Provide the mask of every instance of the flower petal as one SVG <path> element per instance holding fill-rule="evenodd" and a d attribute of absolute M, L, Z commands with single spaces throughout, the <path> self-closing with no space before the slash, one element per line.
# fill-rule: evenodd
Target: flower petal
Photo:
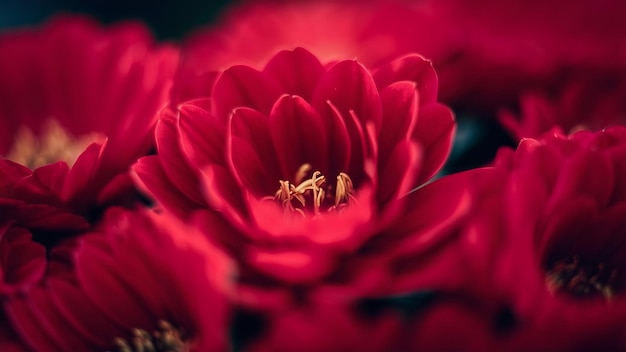
<path fill-rule="evenodd" d="M 415 82 L 402 81 L 396 82 L 384 88 L 380 93 L 383 110 L 383 117 L 382 126 L 378 138 L 379 156 L 380 160 L 386 160 L 398 142 L 409 139 L 412 135 L 417 122 L 418 102 L 418 97 Z"/>
<path fill-rule="evenodd" d="M 320 78 L 325 72 L 323 67 L 317 58 L 305 49 L 301 48 L 297 48 L 292 51 L 282 51 L 275 55 L 267 64 L 263 72 L 275 78 L 282 85 L 282 93 L 293 95 L 297 95 L 308 101 L 312 98 L 313 90 Z"/>
<path fill-rule="evenodd" d="M 225 155 L 224 150 L 226 130 L 226 124 L 218 118 L 194 102 L 189 102 L 178 105 L 178 128 L 180 135 L 180 144 L 183 151 L 193 165 L 197 167 L 202 167 L 211 163 L 215 163 L 225 165 Z M 174 143 L 174 141 L 169 142 L 164 140 L 158 142 L 165 143 Z M 198 101 L 198 103 L 207 103 Z"/>
<path fill-rule="evenodd" d="M 228 118 L 234 109 L 240 107 L 248 107 L 266 114 L 268 114 L 275 101 L 280 95 L 280 89 L 277 83 L 271 77 L 248 66 L 233 66 L 222 73 L 218 79 L 214 88 L 213 97 L 215 103 L 217 116 L 224 119 Z"/>
<path fill-rule="evenodd" d="M 430 61 L 419 55 L 411 54 L 389 63 L 375 70 L 373 76 L 379 91 L 395 82 L 400 81 L 412 81 L 416 83 L 421 105 L 428 105 L 437 101 L 438 83 L 437 75 Z"/>
<path fill-rule="evenodd" d="M 373 79 L 368 70 L 355 60 L 347 60 L 336 64 L 322 77 L 317 86 L 313 95 L 313 104 L 318 111 L 325 111 L 329 100 L 338 110 L 342 116 L 347 116 L 352 110 L 364 126 L 369 121 L 373 122 L 377 129 L 380 129 L 382 122 L 382 111 L 379 94 Z"/>
<path fill-rule="evenodd" d="M 272 110 L 269 121 L 270 131 L 275 148 L 278 153 L 277 157 L 281 162 L 282 175 L 284 180 L 291 180 L 303 164 L 310 164 L 314 170 L 327 170 L 327 143 L 321 119 L 315 110 L 301 97 L 285 95 L 276 102 Z"/>
<path fill-rule="evenodd" d="M 428 180 L 441 169 L 447 158 L 451 150 L 456 126 L 453 112 L 446 106 L 439 104 L 432 104 L 425 106 L 421 106 L 419 112 L 417 122 L 413 134 L 413 140 L 421 145 L 423 152 L 422 166 L 416 182 L 420 184 Z"/>

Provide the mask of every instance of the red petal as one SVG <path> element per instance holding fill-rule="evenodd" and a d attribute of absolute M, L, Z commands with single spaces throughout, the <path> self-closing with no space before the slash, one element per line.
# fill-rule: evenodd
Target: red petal
<path fill-rule="evenodd" d="M 327 164 L 327 143 L 322 122 L 316 111 L 301 97 L 285 95 L 277 101 L 271 112 L 269 121 L 270 131 L 277 153 L 277 157 L 281 162 L 282 175 L 284 180 L 291 180 L 302 165 L 307 163 L 311 165 L 314 170 L 326 170 Z"/>
<path fill-rule="evenodd" d="M 194 166 L 200 168 L 209 164 L 216 163 L 221 165 L 225 165 L 226 124 L 218 118 L 204 109 L 192 103 L 180 104 L 177 111 L 179 111 L 178 124 L 180 135 L 180 144 L 184 152 Z"/>
<path fill-rule="evenodd" d="M 92 193 L 96 190 L 88 188 L 89 183 L 93 181 L 97 169 L 99 164 L 99 160 L 103 146 L 97 143 L 91 143 L 78 158 L 67 175 L 61 196 L 62 200 L 71 202 L 77 205 L 93 203 L 93 199 L 88 198 L 95 197 Z"/>
<path fill-rule="evenodd" d="M 379 239 L 388 243 L 402 244 L 397 246 L 398 254 L 402 253 L 408 256 L 417 257 L 430 250 L 437 244 L 448 239 L 452 229 L 459 224 L 459 220 L 470 210 L 471 198 L 467 186 L 476 172 L 472 171 L 444 177 L 413 192 L 408 195 L 406 207 L 409 211 L 384 232 L 389 234 Z M 402 242 L 390 241 L 392 234 L 403 234 L 408 237 Z"/>
<path fill-rule="evenodd" d="M 336 107 L 342 116 L 349 116 L 349 112 L 353 110 L 364 126 L 369 121 L 373 122 L 377 129 L 380 129 L 382 121 L 382 110 L 378 91 L 372 77 L 365 67 L 356 61 L 352 60 L 339 62 L 335 65 L 321 78 L 315 90 L 313 97 L 313 104 L 318 111 L 324 111 L 327 107 L 327 101 L 329 101 Z"/>
<path fill-rule="evenodd" d="M 263 192 L 263 196 L 271 195 L 277 188 L 278 182 L 281 178 L 280 166 L 280 160 L 273 144 L 269 126 L 269 118 L 257 111 L 245 108 L 235 109 L 230 122 L 230 135 L 232 135 L 232 139 L 230 143 L 231 153 L 237 150 L 252 149 L 252 153 L 260 163 L 253 174 L 258 175 L 260 188 L 255 188 L 256 192 Z M 240 166 L 244 166 L 239 162 L 234 159 L 232 161 L 236 169 Z M 241 157 L 251 157 L 247 151 L 243 153 L 237 153 Z M 230 157 L 235 158 L 234 154 Z"/>
<path fill-rule="evenodd" d="M 275 178 L 275 170 L 267 170 L 267 166 L 261 158 L 255 148 L 246 140 L 232 136 L 228 142 L 229 148 L 229 157 L 232 162 L 232 169 L 235 176 L 240 187 L 247 190 L 257 197 L 272 196 L 279 187 L 278 181 L 283 178 Z"/>
<path fill-rule="evenodd" d="M 138 186 L 146 193 L 151 195 L 166 209 L 183 218 L 187 217 L 196 208 L 203 207 L 202 203 L 197 203 L 181 194 L 173 183 L 169 179 L 162 167 L 161 162 L 158 156 L 149 156 L 140 159 L 132 168 L 132 174 Z"/>
<path fill-rule="evenodd" d="M 404 81 L 400 82 L 396 82 L 384 88 L 381 92 L 381 99 L 383 110 L 383 117 L 382 126 L 378 137 L 379 145 L 379 158 L 383 161 L 387 159 L 395 146 L 400 141 L 407 140 L 411 137 L 417 121 L 418 103 L 418 98 L 415 83 L 411 82 Z"/>
<path fill-rule="evenodd" d="M 614 175 L 612 166 L 606 155 L 592 150 L 582 150 L 564 161 L 561 168 L 559 177 L 546 207 L 546 211 L 550 212 L 561 199 L 569 198 L 572 195 L 585 195 L 595 200 L 600 207 L 606 205 L 611 196 L 614 183 L 622 181 L 614 180 Z"/>
<path fill-rule="evenodd" d="M 71 328 L 68 332 L 79 334 L 90 343 L 103 349 L 109 347 L 112 342 L 111 337 L 121 337 L 128 333 L 121 327 L 117 325 L 110 319 L 82 292 L 81 288 L 61 279 L 51 278 L 48 283 L 50 289 L 49 294 L 51 302 L 55 306 L 59 313 Z M 44 304 L 38 301 L 37 304 Z"/>
<path fill-rule="evenodd" d="M 48 321 L 46 316 L 41 314 L 37 307 L 27 298 L 15 298 L 4 304 L 4 309 L 15 330 L 32 349 L 38 351 L 63 351 L 72 350 L 71 346 L 64 345 L 64 340 L 62 336 L 55 335 L 51 330 L 50 322 Z"/>
<path fill-rule="evenodd" d="M 418 142 L 423 151 L 422 165 L 418 179 L 418 184 L 425 182 L 438 172 L 445 162 L 450 152 L 454 135 L 456 128 L 453 112 L 445 106 L 440 104 L 433 104 L 426 106 L 421 105 L 416 126 L 413 135 L 413 141 Z"/>
<path fill-rule="evenodd" d="M 328 252 L 323 250 L 315 250 L 311 247 L 305 251 L 285 250 L 266 250 L 250 247 L 247 253 L 247 260 L 256 270 L 292 284 L 303 283 L 314 281 L 327 274 L 334 266 L 334 259 L 330 257 Z"/>
<path fill-rule="evenodd" d="M 203 195 L 209 205 L 213 208 L 223 212 L 234 224 L 249 226 L 246 220 L 247 216 L 247 206 L 245 199 L 246 195 L 229 170 L 223 167 L 216 165 L 209 165 L 202 170 L 202 175 L 201 179 L 203 187 Z"/>
<path fill-rule="evenodd" d="M 268 114 L 275 101 L 280 95 L 280 89 L 277 83 L 268 76 L 247 66 L 234 66 L 224 71 L 216 83 L 213 93 L 213 98 L 215 102 L 217 116 L 224 119 L 228 118 L 234 109 L 241 107 L 248 107 L 266 114 Z"/>
<path fill-rule="evenodd" d="M 415 187 L 415 179 L 419 169 L 422 152 L 417 144 L 407 141 L 402 141 L 397 143 L 396 147 L 389 156 L 381 161 L 383 166 L 380 170 L 379 180 L 377 192 L 377 200 L 379 205 L 383 207 L 390 201 L 404 196 Z"/>
<path fill-rule="evenodd" d="M 416 54 L 411 54 L 389 63 L 375 70 L 374 76 L 378 89 L 381 90 L 395 82 L 402 81 L 412 81 L 416 83 L 421 105 L 426 105 L 437 102 L 438 82 L 436 73 L 430 61 Z"/>
<path fill-rule="evenodd" d="M 190 166 L 179 144 L 180 138 L 176 125 L 176 122 L 169 117 L 166 118 L 162 117 L 157 124 L 155 132 L 155 137 L 157 142 L 158 154 L 161 161 L 162 168 L 169 179 L 185 196 L 202 205 L 203 201 L 198 191 L 198 178 L 193 170 Z"/>
<path fill-rule="evenodd" d="M 86 296 L 93 300 L 94 304 L 102 310 L 105 315 L 114 321 L 118 325 L 129 331 L 135 327 L 152 325 L 159 317 L 153 316 L 154 312 L 146 304 L 143 298 L 137 296 L 128 285 L 120 274 L 116 272 L 117 265 L 123 265 L 117 261 L 106 248 L 102 248 L 92 241 L 86 239 L 81 250 L 77 255 L 76 273 Z M 124 317 L 120 316 L 119 312 L 124 312 Z M 138 276 L 136 280 L 142 280 Z"/>
<path fill-rule="evenodd" d="M 317 58 L 305 49 L 301 48 L 297 48 L 292 51 L 282 51 L 274 56 L 268 63 L 263 72 L 275 78 L 282 85 L 282 93 L 300 96 L 306 100 L 312 99 L 313 90 L 320 78 L 325 72 L 323 67 Z"/>
<path fill-rule="evenodd" d="M 331 102 L 326 102 L 323 110 L 317 110 L 322 112 L 321 116 L 324 123 L 328 146 L 329 175 L 337 175 L 341 172 L 345 172 L 348 170 L 352 155 L 352 149 L 350 137 L 343 116 Z"/>

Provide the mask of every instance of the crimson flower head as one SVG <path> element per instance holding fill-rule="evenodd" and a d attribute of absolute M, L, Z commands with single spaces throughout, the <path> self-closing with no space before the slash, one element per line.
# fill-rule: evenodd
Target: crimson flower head
<path fill-rule="evenodd" d="M 574 2 L 561 0 L 550 0 L 537 3 L 515 0 L 504 3 L 492 0 L 481 0 L 469 2 L 460 0 L 432 1 L 436 16 L 448 30 L 463 33 L 463 38 L 456 56 L 452 56 L 448 62 L 434 62 L 440 77 L 441 100 L 456 107 L 487 110 L 492 113 L 504 105 L 510 106 L 515 104 L 520 94 L 526 91 L 547 88 L 554 89 L 569 83 L 570 78 L 582 71 L 592 70 L 596 74 L 624 78 L 623 63 L 626 58 L 625 24 L 620 19 L 626 11 L 626 3 L 618 0 L 582 0 Z M 600 87 L 594 86 L 591 92 Z"/>
<path fill-rule="evenodd" d="M 573 79 L 569 82 L 556 94 L 550 94 L 546 92 L 534 91 L 523 94 L 520 100 L 521 112 L 518 116 L 507 110 L 500 111 L 499 118 L 502 124 L 515 138 L 519 139 L 527 137 L 536 138 L 556 127 L 567 134 L 582 130 L 590 130 L 595 131 L 614 125 L 624 125 L 626 121 L 626 104 L 623 98 L 626 94 L 626 84 L 623 78 L 626 76 L 626 71 L 620 73 L 613 72 L 607 75 L 598 74 L 592 79 L 583 77 Z"/>
<path fill-rule="evenodd" d="M 293 284 L 309 284 L 337 272 L 342 256 L 352 252 L 406 215 L 407 193 L 426 182 L 440 169 L 448 154 L 455 125 L 451 110 L 437 102 L 437 79 L 431 63 L 418 55 L 405 56 L 371 71 L 355 60 L 344 60 L 325 66 L 313 55 L 303 48 L 276 53 L 261 72 L 247 66 L 234 66 L 221 73 L 208 99 L 189 101 L 162 112 L 156 130 L 158 155 L 140 159 L 134 170 L 143 187 L 158 199 L 164 207 L 184 217 L 195 209 L 211 209 L 206 214 L 207 232 L 227 246 L 253 277 Z M 458 206 L 456 200 L 443 203 L 437 211 L 419 208 L 437 221 Z M 396 235 L 424 225 L 429 219 L 398 227 Z"/>
<path fill-rule="evenodd" d="M 309 1 L 287 2 L 274 1 L 242 2 L 227 9 L 215 23 L 192 34 L 183 44 L 184 54 L 181 63 L 181 73 L 192 77 L 201 74 L 211 75 L 212 71 L 221 71 L 240 63 L 260 70 L 277 52 L 303 46 L 325 63 L 354 57 L 368 67 L 379 65 L 405 54 L 418 52 L 432 60 L 436 66 L 453 58 L 462 36 L 459 31 L 450 30 L 450 26 L 442 24 L 440 16 L 432 11 L 431 4 L 424 2 L 418 4 L 396 1 Z M 197 92 L 202 87 L 190 87 L 186 78 L 181 85 L 176 85 L 174 94 L 178 100 L 182 96 L 184 100 L 202 97 L 207 92 Z"/>
<path fill-rule="evenodd" d="M 516 350 L 535 350 L 539 347 L 549 350 L 620 350 L 624 348 L 623 330 L 626 323 L 624 312 L 626 308 L 626 273 L 625 248 L 626 190 L 622 181 L 626 175 L 626 128 L 614 127 L 598 132 L 582 131 L 568 136 L 557 133 L 548 134 L 538 139 L 523 139 L 515 152 L 505 149 L 498 156 L 495 167 L 477 171 L 483 181 L 475 183 L 477 204 L 465 227 L 466 268 L 477 268 L 471 275 L 472 289 L 486 305 L 509 316 L 505 336 Z"/>
<path fill-rule="evenodd" d="M 9 202 L 47 205 L 86 216 L 102 205 L 121 202 L 133 194 L 130 180 L 127 175 L 129 165 L 152 148 L 151 132 L 155 121 L 155 114 L 164 104 L 170 88 L 178 57 L 177 50 L 168 46 L 156 46 L 146 28 L 134 22 L 103 28 L 84 17 L 60 17 L 47 23 L 41 28 L 1 33 L 0 38 L 0 52 L 4 53 L 0 66 L 0 76 L 3 82 L 0 91 L 0 207 Z"/>
<path fill-rule="evenodd" d="M 228 345 L 230 278 L 233 274 L 230 261 L 196 229 L 189 228 L 170 216 L 160 216 L 139 211 L 134 212 L 113 208 L 104 217 L 98 228 L 60 244 L 50 254 L 50 261 L 43 281 L 20 294 L 3 296 L 0 317 L 3 332 L 0 338 L 3 347 L 11 347 L 5 340 L 24 346 L 21 350 L 54 351 L 225 351 Z"/>

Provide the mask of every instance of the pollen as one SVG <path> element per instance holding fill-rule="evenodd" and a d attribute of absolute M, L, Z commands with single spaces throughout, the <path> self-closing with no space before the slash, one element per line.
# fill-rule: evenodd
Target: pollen
<path fill-rule="evenodd" d="M 615 292 L 617 277 L 618 273 L 616 269 L 610 269 L 603 263 L 593 264 L 582 261 L 579 256 L 575 255 L 565 260 L 557 261 L 546 274 L 545 283 L 548 290 L 553 293 L 562 292 L 578 298 L 601 296 L 606 300 L 610 300 L 614 296 Z"/>
<path fill-rule="evenodd" d="M 78 157 L 88 145 L 94 142 L 100 142 L 104 140 L 104 136 L 98 133 L 92 133 L 76 137 L 69 134 L 55 119 L 50 119 L 43 124 L 41 132 L 37 135 L 28 127 L 22 126 L 17 130 L 16 137 L 11 150 L 4 156 L 8 159 L 33 169 L 60 161 L 64 161 L 71 167 L 75 162 Z"/>
<path fill-rule="evenodd" d="M 183 331 L 175 328 L 169 323 L 165 321 L 159 321 L 157 330 L 150 333 L 141 329 L 134 329 L 132 337 L 130 341 L 122 338 L 116 338 L 114 342 L 117 352 L 187 352 L 191 350 L 191 346 Z"/>
<path fill-rule="evenodd" d="M 317 216 L 323 212 L 340 211 L 347 206 L 356 200 L 354 186 L 351 179 L 347 174 L 342 172 L 337 176 L 335 184 L 329 184 L 325 176 L 319 171 L 315 171 L 311 172 L 312 168 L 310 164 L 303 164 L 296 173 L 294 179 L 294 183 L 284 180 L 279 180 L 279 188 L 275 193 L 273 197 L 266 197 L 266 199 L 272 200 L 281 205 L 286 212 L 296 213 L 306 217 L 308 213 Z"/>

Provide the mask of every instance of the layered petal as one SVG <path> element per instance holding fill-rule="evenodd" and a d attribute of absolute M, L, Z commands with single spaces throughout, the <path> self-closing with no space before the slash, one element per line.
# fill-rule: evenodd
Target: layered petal
<path fill-rule="evenodd" d="M 155 344 L 160 343 L 153 330 L 180 334 L 177 341 L 191 350 L 223 350 L 226 346 L 224 327 L 228 318 L 227 302 L 229 263 L 205 238 L 169 217 L 114 211 L 110 213 L 98 232 L 84 236 L 70 251 L 72 267 L 70 275 L 49 274 L 46 284 L 32 289 L 26 295 L 13 297 L 4 301 L 4 310 L 20 338 L 31 348 L 37 350 L 103 350 L 115 347 L 115 338 L 126 339 L 129 345 L 135 345 L 131 338 L 133 328 L 146 330 Z M 164 256 L 172 261 L 163 261 Z"/>
<path fill-rule="evenodd" d="M 98 217 L 104 207 L 113 204 L 132 206 L 140 201 L 127 173 L 130 166 L 138 157 L 145 155 L 153 148 L 153 130 L 157 111 L 166 104 L 178 58 L 178 50 L 167 45 L 156 45 L 145 27 L 131 22 L 103 28 L 90 19 L 78 15 L 53 18 L 40 28 L 5 32 L 0 37 L 0 52 L 11 53 L 0 65 L 0 71 L 4 84 L 0 91 L 0 129 L 9 133 L 0 147 L 3 165 L 9 164 L 11 160 L 26 167 L 16 173 L 15 166 L 1 167 L 3 183 L 0 192 L 0 198 L 31 206 L 58 208 L 57 213 L 67 212 L 91 221 Z M 10 212 L 22 212 L 21 207 Z"/>

